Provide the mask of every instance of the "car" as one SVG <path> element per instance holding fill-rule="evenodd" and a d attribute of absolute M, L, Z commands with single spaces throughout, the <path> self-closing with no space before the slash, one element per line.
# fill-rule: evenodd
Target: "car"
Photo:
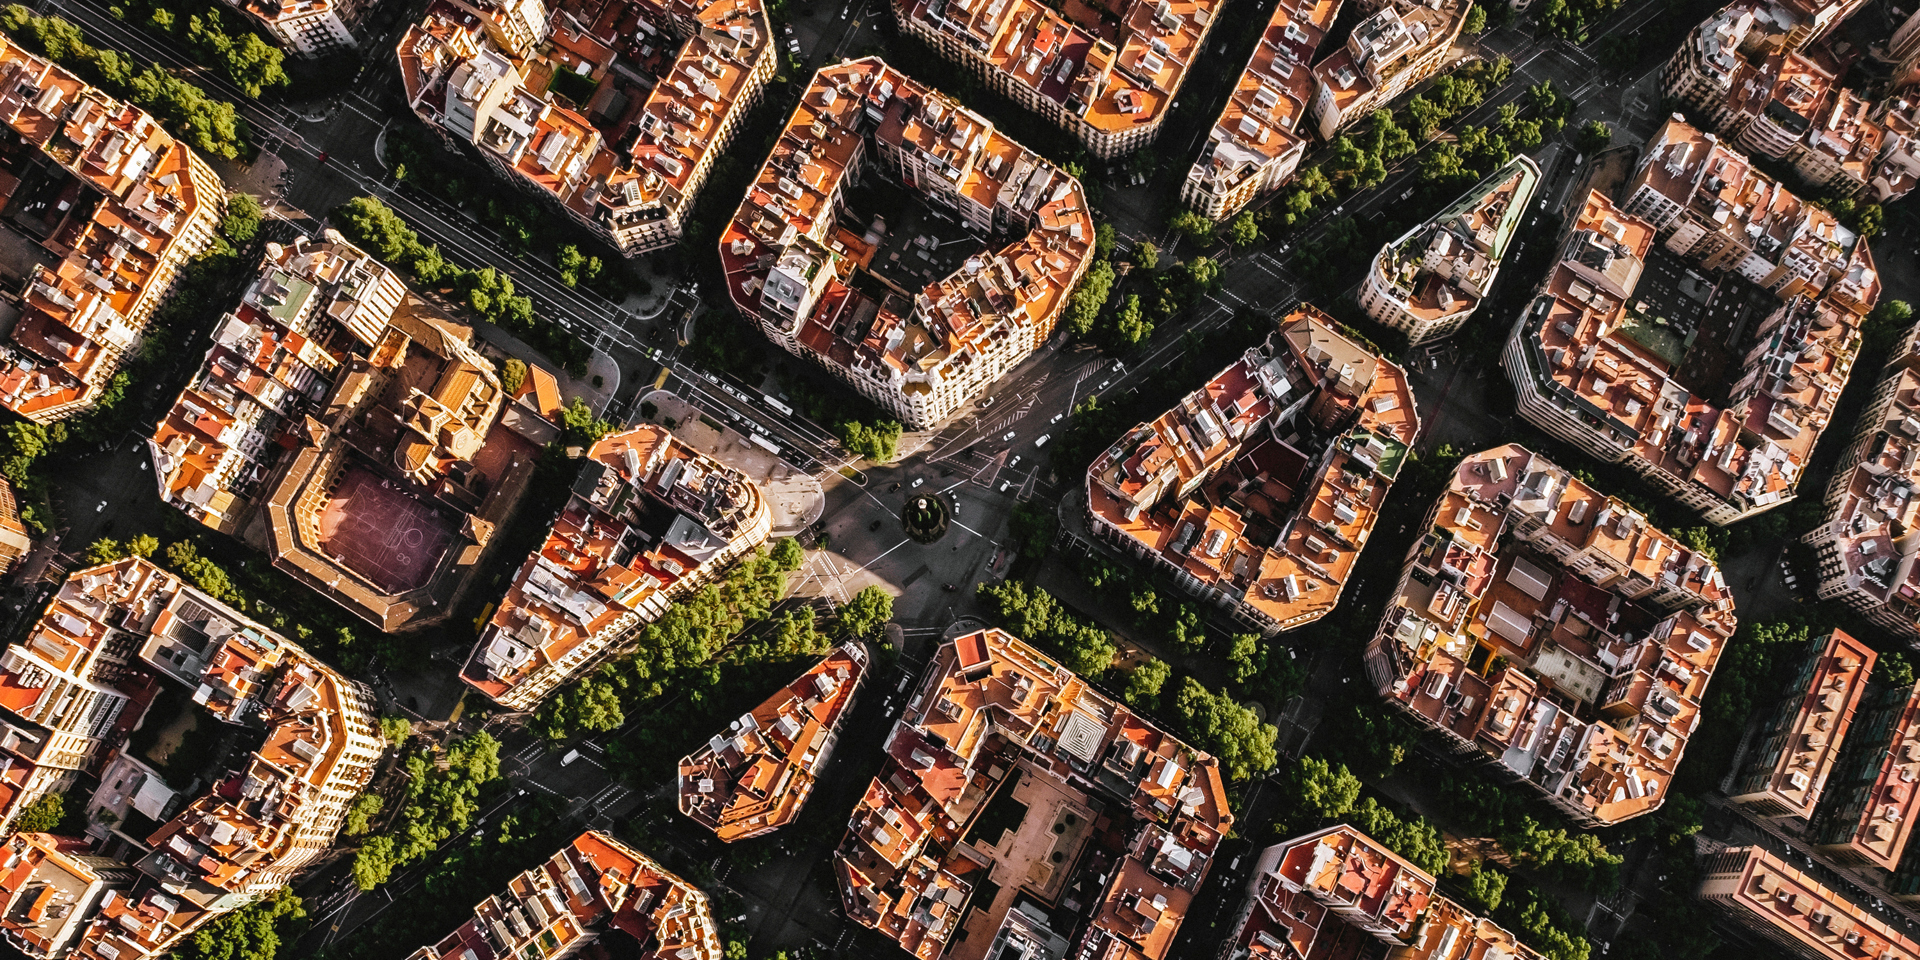
<path fill-rule="evenodd" d="M 793 29 L 791 24 L 783 24 L 783 33 L 788 36 L 793 36 Z"/>
<path fill-rule="evenodd" d="M 797 40 L 790 38 L 788 44 L 789 49 L 792 55 L 796 57 L 800 56 L 801 50 Z"/>
<path fill-rule="evenodd" d="M 1002 481 L 998 488 L 1000 493 L 1005 493 L 1011 484 L 1011 481 Z"/>
<path fill-rule="evenodd" d="M 917 488 L 925 482 L 925 477 L 920 478 L 916 478 L 911 485 L 912 488 Z"/>
<path fill-rule="evenodd" d="M 1050 423 L 1054 423 L 1056 424 L 1064 418 L 1065 414 L 1056 414 L 1051 418 Z"/>
<path fill-rule="evenodd" d="M 1008 464 L 1009 468 L 1017 466 L 1022 458 L 1019 456 L 1014 456 Z"/>
<path fill-rule="evenodd" d="M 977 406 L 981 409 L 985 409 L 991 407 L 995 401 L 995 397 L 986 397 L 981 400 Z"/>
<path fill-rule="evenodd" d="M 1107 380 L 1103 380 L 1097 389 L 1102 390 L 1107 389 L 1111 383 L 1111 379 Z"/>
<path fill-rule="evenodd" d="M 1002 436 L 1002 440 L 1010 442 L 1016 439 L 1017 433 L 1014 431 L 1010 431 Z"/>
<path fill-rule="evenodd" d="M 948 583 L 943 585 L 943 590 L 946 592 L 955 592 L 957 588 L 954 584 Z"/>
<path fill-rule="evenodd" d="M 890 485 L 889 492 L 895 492 L 899 490 L 901 486 L 900 482 L 895 482 Z"/>
<path fill-rule="evenodd" d="M 1036 448 L 1043 447 L 1050 440 L 1050 434 L 1046 434 L 1037 439 L 1035 443 Z"/>
<path fill-rule="evenodd" d="M 102 499 L 96 507 L 96 513 L 102 512 L 107 505 L 108 501 Z"/>

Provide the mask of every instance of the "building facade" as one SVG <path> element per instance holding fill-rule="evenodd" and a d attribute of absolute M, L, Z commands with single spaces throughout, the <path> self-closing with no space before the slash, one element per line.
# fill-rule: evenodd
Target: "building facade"
<path fill-rule="evenodd" d="M 78 571 L 66 581 L 29 637 L 0 655 L 0 687 L 33 695 L 9 704 L 6 740 L 18 746 L 38 734 L 45 745 L 40 763 L 91 771 L 121 747 L 166 681 L 191 690 L 193 703 L 258 746 L 229 775 L 164 819 L 146 818 L 152 832 L 114 831 L 87 862 L 100 877 L 124 880 L 75 919 L 85 928 L 51 956 L 144 960 L 167 953 L 205 923 L 283 887 L 305 870 L 328 859 L 351 802 L 369 782 L 383 750 L 374 695 L 295 645 L 144 559 L 136 557 Z M 7 822 L 41 794 L 31 782 L 7 796 Z"/>
<path fill-rule="evenodd" d="M 1220 0 L 1104 0 L 1057 8 L 1032 0 L 893 0 L 892 8 L 901 28 L 978 77 L 984 84 L 1078 138 L 1094 156 L 1106 161 L 1153 144 L 1196 59 L 1204 52 Z"/>
<path fill-rule="evenodd" d="M 1430 77 L 1448 63 L 1448 57 L 1472 6 L 1464 0 L 1430 0 L 1426 4 L 1407 0 L 1358 0 L 1364 16 L 1348 36 L 1347 43 L 1313 67 L 1316 88 L 1312 111 L 1321 138 L 1331 140 L 1340 131 Z"/>
<path fill-rule="evenodd" d="M 764 835 L 791 823 L 799 815 L 836 745 L 841 727 L 867 674 L 868 652 L 857 642 L 837 648 L 763 703 L 713 736 L 703 748 L 681 759 L 676 785 L 679 811 L 709 829 L 726 842 Z"/>
<path fill-rule="evenodd" d="M 1851 373 L 1860 342 L 1860 305 L 1874 302 L 1879 285 L 1870 268 L 1848 268 L 1822 288 L 1800 281 L 1775 288 L 1787 300 L 1760 323 L 1738 366 L 1711 380 L 1685 375 L 1686 344 L 1673 339 L 1702 322 L 1698 311 L 1676 328 L 1665 307 L 1651 307 L 1639 281 L 1655 245 L 1656 222 L 1622 211 L 1597 192 L 1590 194 L 1562 237 L 1557 261 L 1515 323 L 1501 360 L 1515 389 L 1517 410 L 1541 429 L 1630 470 L 1712 523 L 1727 524 L 1774 508 L 1796 496 L 1803 469 Z M 1682 217 L 1678 208 L 1651 210 L 1667 192 L 1642 189 L 1633 194 L 1638 208 L 1671 224 Z M 1722 280 L 1706 297 L 1744 297 L 1739 281 Z"/>
<path fill-rule="evenodd" d="M 1774 707 L 1759 729 L 1759 734 L 1728 790 L 1728 801 L 1745 806 L 1755 817 L 1808 819 L 1813 815 L 1841 749 L 1877 658 L 1874 651 L 1837 628 L 1826 637 L 1810 641 L 1786 690 L 1790 694 Z"/>
<path fill-rule="evenodd" d="M 1730 847 L 1707 857 L 1697 898 L 1720 913 L 1732 927 L 1749 933 L 1753 938 L 1787 955 L 1808 960 L 1851 960 L 1860 956 L 1885 960 L 1913 960 L 1920 955 L 1920 946 L 1863 906 L 1854 903 L 1760 847 Z"/>

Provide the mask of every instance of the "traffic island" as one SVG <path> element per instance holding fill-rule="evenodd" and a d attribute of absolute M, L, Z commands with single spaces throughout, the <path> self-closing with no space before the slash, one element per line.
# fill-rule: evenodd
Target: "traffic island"
<path fill-rule="evenodd" d="M 910 498 L 902 517 L 904 530 L 911 539 L 923 544 L 931 544 L 940 540 L 948 530 L 949 508 L 939 497 L 921 495 Z"/>

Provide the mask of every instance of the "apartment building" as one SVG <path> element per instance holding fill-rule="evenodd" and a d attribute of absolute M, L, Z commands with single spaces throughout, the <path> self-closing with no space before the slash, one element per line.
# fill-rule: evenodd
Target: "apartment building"
<path fill-rule="evenodd" d="M 980 78 L 984 84 L 1078 138 L 1095 157 L 1108 160 L 1153 144 L 1195 61 L 1202 55 L 1221 0 L 1096 0 L 1092 3 L 1052 6 L 1033 0 L 893 0 L 892 7 L 901 28 Z"/>
<path fill-rule="evenodd" d="M 1760 847 L 1730 847 L 1707 857 L 1697 898 L 1716 909 L 1732 925 L 1788 955 L 1809 960 L 1852 960 L 1866 956 L 1878 960 L 1912 960 L 1920 955 L 1920 946 L 1864 907 L 1854 903 Z"/>
<path fill-rule="evenodd" d="M 1911 534 L 1916 508 L 1911 492 L 1920 476 L 1920 358 L 1910 332 L 1907 343 L 1897 350 L 1859 419 L 1858 431 L 1841 457 L 1826 493 L 1824 520 L 1803 538 L 1814 547 L 1818 563 L 1818 594 L 1824 599 L 1836 599 L 1859 611 L 1877 626 L 1909 641 L 1920 640 L 1920 572 L 1915 571 L 1915 557 L 1920 554 L 1920 539 Z"/>
<path fill-rule="evenodd" d="M 1747 157 L 1675 116 L 1651 141 L 1635 174 L 1622 189 L 1622 211 L 1650 223 L 1668 250 L 1716 273 L 1733 273 L 1786 299 L 1803 295 L 1823 298 L 1857 315 L 1871 311 L 1881 289 L 1867 241 L 1841 224 L 1827 211 L 1797 198 L 1776 181 L 1753 168 Z"/>
<path fill-rule="evenodd" d="M 1317 92 L 1309 64 L 1342 6 L 1339 0 L 1290 0 L 1278 4 L 1184 183 L 1181 199 L 1189 208 L 1215 221 L 1227 220 L 1256 199 L 1279 188 L 1292 178 L 1316 128 L 1306 117 Z"/>
<path fill-rule="evenodd" d="M 1360 306 L 1375 321 L 1407 335 L 1412 345 L 1452 334 L 1473 314 L 1497 277 L 1501 261 L 1540 180 L 1540 170 L 1532 159 L 1521 154 L 1509 162 L 1441 212 L 1382 247 L 1361 286 Z"/>
<path fill-rule="evenodd" d="M 680 760 L 677 785 L 679 811 L 709 829 L 726 842 L 764 835 L 789 824 L 798 816 L 829 759 L 867 671 L 869 653 L 857 642 L 838 647 L 787 686 L 710 738 L 702 748 Z"/>
<path fill-rule="evenodd" d="M 1827 637 L 1810 641 L 1787 688 L 1791 695 L 1776 705 L 1732 782 L 1728 798 L 1759 817 L 1807 819 L 1812 816 L 1843 743 L 1877 657 L 1874 651 L 1837 628 Z"/>
<path fill-rule="evenodd" d="M 1467 0 L 1358 0 L 1365 17 L 1356 24 L 1344 45 L 1313 67 L 1316 91 L 1312 111 L 1321 138 L 1330 140 L 1340 131 L 1438 72 L 1445 64 L 1472 5 Z"/>
<path fill-rule="evenodd" d="M 1281 321 L 1279 330 L 1166 413 L 1127 432 L 1094 460 L 1085 479 L 1089 528 L 1101 542 L 1169 577 L 1183 590 L 1228 613 L 1238 625 L 1269 635 L 1315 621 L 1333 611 L 1420 425 L 1406 372 L 1342 335 L 1331 318 L 1304 303 Z"/>
<path fill-rule="evenodd" d="M 514 878 L 504 891 L 477 904 L 474 917 L 444 938 L 409 955 L 409 960 L 514 960 L 531 956 L 563 958 L 585 950 L 599 951 L 593 955 L 648 960 L 721 960 L 723 952 L 707 895 L 650 858 L 602 832 L 586 831 L 552 857 Z"/>
<path fill-rule="evenodd" d="M 302 649 L 144 559 L 136 557 L 75 572 L 63 585 L 28 638 L 0 655 L 0 688 L 17 693 L 8 709 L 35 699 L 14 716 L 36 715 L 49 746 L 66 749 L 70 756 L 53 761 L 91 770 L 121 748 L 127 732 L 141 721 L 160 681 L 171 681 L 192 692 L 192 702 L 257 745 L 238 767 L 165 820 L 144 815 L 124 822 L 87 864 L 102 877 L 124 881 L 77 918 L 86 930 L 47 957 L 152 958 L 170 950 L 204 923 L 278 889 L 328 856 L 352 800 L 371 778 L 383 749 L 372 691 L 342 676 Z M 7 796 L 8 821 L 38 795 L 26 788 Z M 88 695 L 76 671 L 96 688 L 116 676 L 118 696 Z M 36 731 L 8 721 L 6 739 L 18 746 Z M 68 699 L 88 705 L 83 710 L 62 712 Z"/>
<path fill-rule="evenodd" d="M 1078 181 L 995 130 L 985 118 L 871 56 L 823 68 L 816 73 L 718 245 L 729 295 L 736 309 L 785 350 L 819 364 L 912 429 L 928 429 L 961 409 L 1048 339 L 1094 255 L 1094 222 Z M 1005 246 L 971 255 L 958 269 L 915 290 L 886 275 L 887 261 L 876 259 L 886 234 L 884 216 L 876 216 L 864 234 L 846 226 L 855 216 L 845 194 L 871 170 L 953 217 L 976 235 L 1011 239 Z"/>
<path fill-rule="evenodd" d="M 312 58 L 355 50 L 359 46 L 353 32 L 375 4 L 370 0 L 226 0 L 262 28 L 283 49 L 298 56 Z"/>
<path fill-rule="evenodd" d="M 93 854 L 86 841 L 43 833 L 14 833 L 5 842 L 5 860 L 0 865 L 0 939 L 20 955 L 37 960 L 60 957 L 69 953 L 103 900 L 131 888 L 138 874 L 122 862 Z"/>
<path fill-rule="evenodd" d="M 162 498 L 200 522 L 267 553 L 278 568 L 384 631 L 406 631 L 444 621 L 471 583 L 499 529 L 518 507 L 542 447 L 558 433 L 529 391 L 508 399 L 489 359 L 482 356 L 470 330 L 407 289 L 390 270 L 332 232 L 268 248 L 259 275 L 216 328 L 206 361 L 149 438 L 155 480 Z"/>
<path fill-rule="evenodd" d="M 1612 825 L 1659 808 L 1697 722 L 1704 689 L 1735 626 L 1733 599 L 1715 563 L 1653 526 L 1635 509 L 1516 444 L 1469 455 L 1460 463 L 1412 547 L 1392 602 L 1366 652 L 1366 674 L 1388 703 L 1498 779 L 1526 786 L 1586 828 Z"/>
<path fill-rule="evenodd" d="M 1072 956 L 1164 959 L 1232 821 L 1217 759 L 1166 734 L 1017 638 L 993 628 L 943 642 L 885 742 L 886 761 L 857 806 L 833 863 L 848 917 L 879 932 L 922 960 L 984 960 L 993 944 L 1073 942 Z"/>
<path fill-rule="evenodd" d="M 159 692 L 159 686 L 138 663 L 139 634 L 105 627 L 98 599 L 87 594 L 79 580 L 70 579 L 50 600 L 44 613 L 25 638 L 0 652 L 0 829 L 10 828 L 24 809 L 46 794 L 66 792 L 135 726 Z"/>
<path fill-rule="evenodd" d="M 468 684 L 510 710 L 530 710 L 564 682 L 583 673 L 667 611 L 672 602 L 713 580 L 723 569 L 767 540 L 772 514 L 759 488 L 745 475 L 681 444 L 664 427 L 647 424 L 602 438 L 588 451 L 582 476 L 539 550 L 526 560 L 477 642 L 460 676 Z"/>
<path fill-rule="evenodd" d="M 238 306 L 219 321 L 205 362 L 147 441 L 161 498 L 206 526 L 237 537 L 243 533 L 274 470 L 285 439 L 302 431 L 309 416 L 325 417 L 327 396 L 351 354 L 372 349 L 409 293 L 395 272 L 333 234 L 323 238 L 302 237 L 287 245 L 269 244 L 259 273 L 242 294 Z"/>
<path fill-rule="evenodd" d="M 1541 955 L 1496 924 L 1475 915 L 1435 890 L 1436 879 L 1353 827 L 1341 824 L 1273 845 L 1259 852 L 1245 894 L 1218 954 L 1219 960 L 1344 960 L 1368 956 L 1394 960 L 1446 960 L 1453 957 L 1540 960 Z"/>
<path fill-rule="evenodd" d="M 1560 241 L 1559 255 L 1530 304 L 1517 319 L 1501 360 L 1515 389 L 1519 413 L 1543 430 L 1632 471 L 1714 524 L 1726 524 L 1773 508 L 1793 498 L 1805 465 L 1851 373 L 1860 341 L 1860 315 L 1879 293 L 1870 268 L 1833 281 L 1821 292 L 1799 282 L 1779 289 L 1789 299 L 1758 324 L 1745 354 L 1708 377 L 1687 363 L 1690 349 L 1684 339 L 1706 320 L 1699 298 L 1743 297 L 1737 282 L 1723 278 L 1708 289 L 1644 285 L 1640 281 L 1654 246 L 1655 224 L 1620 210 L 1598 192 L 1590 194 Z"/>
<path fill-rule="evenodd" d="M 552 16 L 539 0 L 436 0 L 396 48 L 406 95 L 417 117 L 451 146 L 477 156 L 504 180 L 559 209 L 583 228 L 630 257 L 676 244 L 715 160 L 723 153 L 778 66 L 770 25 L 760 0 L 562 0 Z"/>
<path fill-rule="evenodd" d="M 1920 807 L 1912 782 L 1920 777 L 1920 688 L 1873 684 L 1862 698 L 1851 730 L 1831 768 L 1823 798 L 1807 837 L 1829 861 L 1849 866 L 1874 866 L 1890 872 L 1898 869 Z"/>
<path fill-rule="evenodd" d="M 7 223 L 41 248 L 33 263 L 20 265 L 27 278 L 19 296 L 20 315 L 0 346 L 0 407 L 43 424 L 70 417 L 93 406 L 138 344 L 157 304 L 166 296 L 181 265 L 209 247 L 225 204 L 226 188 L 207 163 L 141 110 L 115 99 L 0 36 L 0 114 L 18 144 L 0 159 L 9 187 Z"/>
<path fill-rule="evenodd" d="M 1696 27 L 1662 72 L 1666 95 L 1685 104 L 1696 120 L 1744 150 L 1788 162 L 1807 180 L 1837 194 L 1883 202 L 1901 198 L 1912 189 L 1914 144 L 1907 124 L 1885 122 L 1887 113 L 1904 114 L 1907 110 L 1899 93 L 1875 102 L 1838 83 L 1849 61 L 1824 46 L 1792 45 L 1789 40 L 1803 25 L 1803 14 L 1787 5 L 1738 0 Z"/>

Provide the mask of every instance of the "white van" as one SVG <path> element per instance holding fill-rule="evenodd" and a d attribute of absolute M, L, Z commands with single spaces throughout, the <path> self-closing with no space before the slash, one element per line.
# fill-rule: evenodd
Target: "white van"
<path fill-rule="evenodd" d="M 1035 443 L 1036 448 L 1040 447 L 1044 447 L 1050 438 L 1050 434 L 1048 435 L 1042 435 Z"/>

